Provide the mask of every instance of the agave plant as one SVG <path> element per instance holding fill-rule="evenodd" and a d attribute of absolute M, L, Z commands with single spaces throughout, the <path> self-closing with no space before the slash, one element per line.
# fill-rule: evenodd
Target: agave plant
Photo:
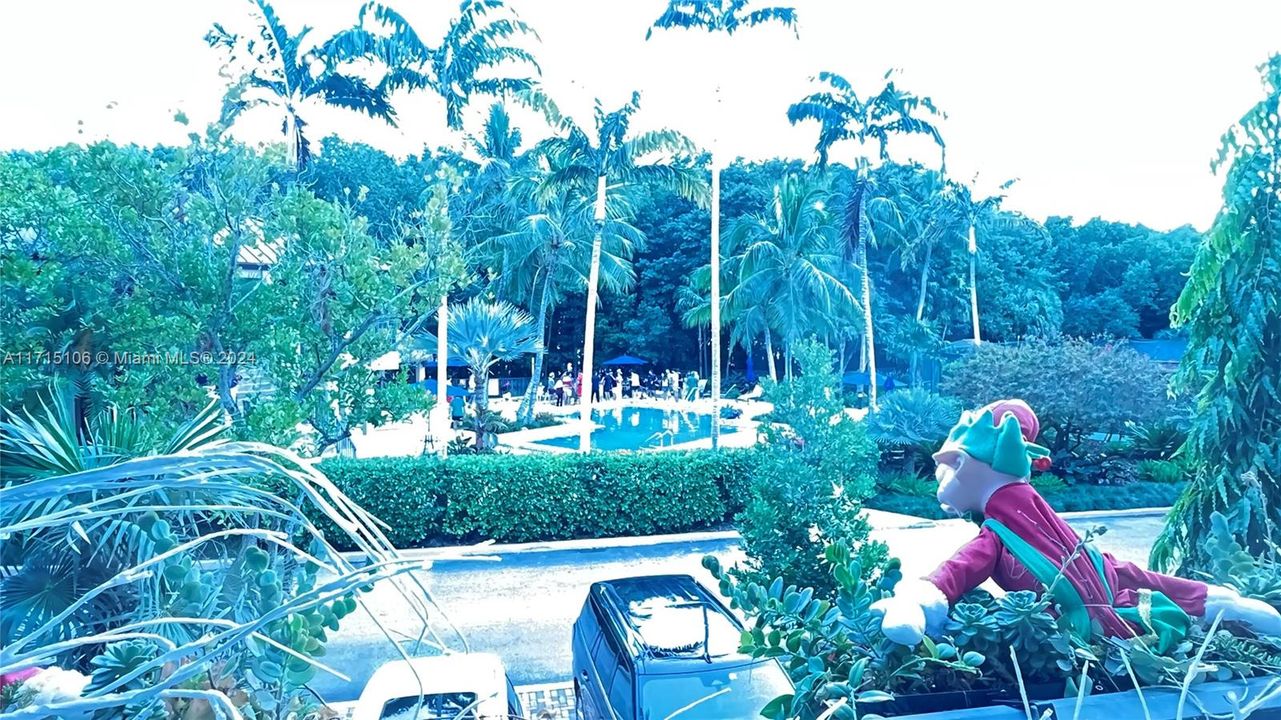
<path fill-rule="evenodd" d="M 52 401 L 0 420 L 0 460 L 4 469 L 0 500 L 0 538 L 22 552 L 21 563 L 2 583 L 3 636 L 0 640 L 0 674 L 50 664 L 91 673 L 79 696 L 48 701 L 35 698 L 6 713 L 5 718 L 152 717 L 164 711 L 189 716 L 278 718 L 307 716 L 316 702 L 304 686 L 318 671 L 344 676 L 319 660 L 329 633 L 361 605 L 360 590 L 387 579 L 403 597 L 427 642 L 445 648 L 426 621 L 435 611 L 429 595 L 411 573 L 416 564 L 398 556 L 375 519 L 349 499 L 308 462 L 280 447 L 224 440 L 225 417 L 213 404 L 167 439 L 148 446 L 138 420 L 127 413 L 108 412 L 78 424 L 69 397 L 55 391 Z M 336 551 L 321 527 L 333 528 L 365 553 L 369 561 L 358 568 Z"/>

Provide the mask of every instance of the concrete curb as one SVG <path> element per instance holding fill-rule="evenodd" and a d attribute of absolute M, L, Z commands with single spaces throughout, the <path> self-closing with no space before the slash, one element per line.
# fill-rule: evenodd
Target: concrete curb
<path fill-rule="evenodd" d="M 439 561 L 481 559 L 485 557 L 529 553 L 563 551 L 584 551 L 626 548 L 637 548 L 680 543 L 739 541 L 742 537 L 736 530 L 724 530 L 642 536 L 634 536 L 503 544 L 496 543 L 401 550 L 401 555 L 408 558 Z M 1136 509 L 1070 512 L 1059 514 L 1067 520 L 1099 520 L 1162 516 L 1168 513 L 1169 508 L 1140 508 Z M 960 519 L 936 520 L 882 511 L 868 511 L 874 516 L 886 521 L 883 527 L 873 526 L 873 530 L 891 530 L 927 526 L 933 523 L 955 521 Z M 342 557 L 354 563 L 365 560 L 364 552 L 345 552 Z"/>
<path fill-rule="evenodd" d="M 725 530 L 643 536 L 635 536 L 505 544 L 495 543 L 400 550 L 402 556 L 413 559 L 435 560 L 468 559 L 490 556 L 559 551 L 581 551 L 653 546 L 678 543 L 738 541 L 741 537 L 737 531 Z M 343 557 L 350 561 L 362 561 L 366 558 L 363 552 L 342 552 Z"/>

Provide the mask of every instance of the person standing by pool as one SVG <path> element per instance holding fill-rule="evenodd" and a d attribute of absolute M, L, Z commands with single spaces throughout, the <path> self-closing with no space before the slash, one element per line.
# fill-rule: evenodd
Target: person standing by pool
<path fill-rule="evenodd" d="M 608 371 L 605 371 L 601 380 L 601 389 L 603 397 L 608 398 L 612 395 L 615 383 L 614 375 Z"/>

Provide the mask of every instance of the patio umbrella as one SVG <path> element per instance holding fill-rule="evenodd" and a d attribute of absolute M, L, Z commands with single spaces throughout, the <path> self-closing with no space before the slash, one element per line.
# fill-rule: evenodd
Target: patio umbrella
<path fill-rule="evenodd" d="M 628 355 L 622 355 L 605 362 L 601 365 L 608 366 L 633 366 L 648 365 L 649 363 L 643 359 Z"/>

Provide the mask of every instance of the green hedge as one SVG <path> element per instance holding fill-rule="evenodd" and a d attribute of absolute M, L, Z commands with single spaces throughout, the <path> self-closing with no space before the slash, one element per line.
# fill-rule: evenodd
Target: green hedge
<path fill-rule="evenodd" d="M 608 453 L 456 456 L 442 462 L 435 458 L 333 459 L 319 466 L 343 491 L 389 526 L 388 537 L 397 547 L 406 548 L 472 543 L 492 539 L 503 543 L 687 532 L 725 525 L 743 509 L 758 453 L 749 449 L 631 454 Z M 1171 505 L 1183 484 L 1137 482 L 1119 486 L 1078 485 L 1047 488 L 1043 493 L 1052 506 L 1061 511 L 1104 510 Z M 945 518 L 934 498 L 885 491 L 865 501 L 866 507 L 930 518 Z"/>
<path fill-rule="evenodd" d="M 1183 488 L 1180 484 L 1145 482 L 1136 482 L 1117 486 L 1074 485 L 1044 492 L 1045 500 L 1059 512 L 1132 509 L 1137 508 L 1164 507 L 1171 506 Z M 868 499 L 864 504 L 869 508 L 933 519 L 944 519 L 948 517 L 941 509 L 934 498 L 889 492 Z"/>
<path fill-rule="evenodd" d="M 443 462 L 435 458 L 334 459 L 319 466 L 339 488 L 389 526 L 388 537 L 398 547 L 405 548 L 476 542 L 488 539 L 510 542 L 657 534 L 698 530 L 724 524 L 743 508 L 755 452 L 730 450 L 713 453 L 704 451 L 633 454 L 613 453 L 455 456 Z"/>

